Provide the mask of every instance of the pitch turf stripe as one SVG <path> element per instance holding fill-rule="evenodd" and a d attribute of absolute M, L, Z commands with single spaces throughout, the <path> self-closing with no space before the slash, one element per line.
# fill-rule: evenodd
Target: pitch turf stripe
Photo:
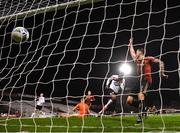
<path fill-rule="evenodd" d="M 108 127 L 104 126 L 106 127 L 94 126 L 83 126 L 83 128 L 97 129 L 108 128 L 110 127 Z M 133 126 L 126 126 L 122 128 L 132 128 L 137 129 L 137 127 L 142 127 L 142 125 L 140 124 L 136 124 Z M 156 128 L 152 128 L 144 126 L 144 129 L 155 130 L 153 129 L 159 130 L 157 129 L 161 130 L 163 128 L 161 127 L 157 128 L 156 126 Z M 66 128 L 69 126 L 56 125 L 51 126 L 54 128 Z M 20 126 L 21 125 L 12 125 L 4 124 L 0 124 L 0 126 L 16 127 Z M 51 127 L 48 125 L 36 125 L 36 126 L 41 128 L 44 127 Z M 21 126 L 25 127 L 34 127 L 34 125 L 24 125 L 24 124 Z M 72 126 L 69 128 L 82 128 L 82 126 Z M 118 126 L 120 127 L 114 127 L 116 126 L 110 128 L 118 129 L 120 129 L 123 127 Z M 173 129 L 174 128 L 180 129 L 180 127 L 169 127 Z"/>

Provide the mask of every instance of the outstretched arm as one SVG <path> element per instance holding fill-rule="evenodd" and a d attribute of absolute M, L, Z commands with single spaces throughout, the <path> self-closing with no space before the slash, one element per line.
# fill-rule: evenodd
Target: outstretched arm
<path fill-rule="evenodd" d="M 163 78 L 168 78 L 168 74 L 167 76 L 164 72 L 165 72 L 164 62 L 159 59 L 154 59 L 154 61 L 152 62 L 159 63 L 161 75 Z"/>
<path fill-rule="evenodd" d="M 79 107 L 78 103 L 72 110 L 74 111 L 78 109 Z"/>
<path fill-rule="evenodd" d="M 133 45 L 133 38 L 130 38 L 129 42 L 129 46 L 128 44 L 130 50 L 131 58 L 132 56 L 133 60 L 136 60 L 136 55 Z"/>

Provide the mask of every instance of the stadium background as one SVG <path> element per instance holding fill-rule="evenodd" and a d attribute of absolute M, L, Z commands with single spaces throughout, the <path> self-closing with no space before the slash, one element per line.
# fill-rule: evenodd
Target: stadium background
<path fill-rule="evenodd" d="M 135 12 L 135 4 L 133 0 L 123 1 L 123 3 L 127 3 L 132 2 L 132 4 L 127 4 L 121 5 L 119 0 L 112 0 L 114 1 L 100 2 L 81 6 L 72 7 L 65 10 L 60 10 L 49 12 L 47 12 L 15 21 L 1 21 L 0 36 L 0 45 L 1 49 L 0 64 L 0 75 L 1 79 L 0 82 L 1 98 L 3 99 L 6 93 L 17 94 L 24 94 L 37 95 L 42 91 L 47 98 L 52 97 L 83 96 L 87 83 L 88 83 L 87 89 L 91 90 L 94 95 L 101 95 L 103 89 L 105 77 L 107 72 L 108 76 L 119 73 L 118 68 L 120 63 L 126 59 L 127 46 L 130 36 L 130 32 L 133 22 L 133 15 Z M 177 28 L 180 27 L 179 16 L 180 7 L 166 10 L 165 5 L 165 1 L 161 0 L 157 1 L 153 1 L 151 12 L 160 12 L 156 14 L 150 14 L 150 1 L 139 2 L 137 6 L 133 29 L 134 45 L 139 44 L 134 48 L 143 47 L 148 34 L 149 34 L 146 47 L 147 52 L 146 55 L 156 56 L 158 59 L 161 53 L 162 54 L 161 59 L 164 61 L 166 70 L 168 71 L 169 79 L 160 83 L 158 72 L 158 65 L 153 65 L 154 71 L 153 79 L 155 82 L 152 88 L 157 90 L 159 87 L 159 82 L 161 88 L 167 88 L 171 90 L 161 90 L 164 105 L 179 104 L 179 77 L 178 73 L 179 69 L 179 40 L 180 30 Z M 30 33 L 30 37 L 29 41 L 21 44 L 11 43 L 11 32 L 13 28 L 22 25 L 27 28 Z M 127 88 L 132 88 L 135 82 L 134 77 L 129 77 L 126 82 Z M 155 92 L 151 98 L 160 103 L 159 92 Z M 180 3 L 168 1 L 168 7 L 174 7 Z M 135 67 L 129 54 L 128 59 L 131 65 Z M 110 63 L 108 63 L 112 50 L 113 52 Z M 163 36 L 166 38 L 172 38 L 161 40 Z M 135 68 L 133 69 L 133 75 L 135 75 Z M 54 74 L 58 71 L 57 75 L 54 78 Z M 89 77 L 86 76 L 90 70 Z M 109 72 L 108 72 L 108 65 L 110 66 Z M 124 20 L 120 18 L 126 17 Z M 164 15 L 167 11 L 167 16 Z M 63 33 L 59 36 L 61 31 Z M 54 48 L 56 49 L 51 53 Z M 96 53 L 95 59 L 93 58 Z M 64 26 L 62 26 L 64 21 Z M 70 76 L 71 69 L 72 71 Z"/>

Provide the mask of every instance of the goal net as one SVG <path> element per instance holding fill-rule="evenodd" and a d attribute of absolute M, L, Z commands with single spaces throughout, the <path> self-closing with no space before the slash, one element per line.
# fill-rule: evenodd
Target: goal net
<path fill-rule="evenodd" d="M 88 91 L 91 91 L 91 98 L 89 103 L 90 117 L 98 117 L 101 124 L 98 130 L 102 132 L 106 131 L 106 117 L 118 118 L 120 125 L 115 131 L 124 131 L 123 117 L 130 116 L 136 117 L 139 113 L 138 108 L 130 106 L 126 103 L 127 97 L 134 95 L 138 97 L 137 93 L 132 92 L 138 79 L 143 79 L 144 75 L 137 75 L 137 65 L 146 65 L 142 63 L 138 64 L 138 60 L 134 61 L 130 53 L 129 39 L 133 36 L 133 46 L 135 50 L 142 48 L 146 57 L 153 57 L 164 62 L 165 72 L 168 76 L 168 79 L 161 78 L 161 63 L 151 63 L 152 86 L 147 90 L 145 97 L 146 97 L 147 112 L 151 115 L 156 113 L 161 115 L 161 127 L 160 131 L 164 131 L 166 126 L 163 117 L 164 114 L 178 114 L 180 111 L 179 105 L 180 95 L 180 53 L 180 31 L 178 28 L 180 25 L 180 2 L 174 2 L 166 0 L 160 0 L 156 1 L 150 0 L 112 0 L 114 1 L 106 0 L 7 0 L 5 1 L 0 1 L 0 114 L 1 112 L 0 124 L 2 132 L 8 132 L 12 131 L 19 132 L 23 131 L 23 123 L 21 118 L 32 118 L 35 126 L 34 132 L 41 131 L 35 121 L 37 117 L 50 118 L 51 120 L 50 124 L 45 126 L 52 128 L 56 126 L 54 117 L 66 117 L 66 127 L 61 130 L 55 130 L 56 132 L 61 131 L 69 131 L 71 118 L 69 117 L 78 114 L 78 108 L 74 108 L 79 103 L 81 98 L 87 99 L 88 95 Z M 117 76 L 121 73 L 124 73 L 125 87 L 120 86 L 115 99 L 110 93 L 106 93 L 107 89 L 107 80 L 113 75 Z M 23 27 L 27 29 L 30 35 L 28 40 L 18 43 L 12 40 L 11 33 L 15 27 Z M 79 131 L 96 131 L 97 127 L 85 125 L 84 116 Z M 18 122 L 19 127 L 13 130 L 13 126 L 16 127 L 16 123 L 9 128 L 8 121 L 12 118 L 18 118 Z M 45 100 L 42 106 L 42 110 L 37 107 L 42 105 L 38 103 L 42 93 Z M 143 120 L 143 127 L 140 131 L 146 131 L 146 124 Z M 106 108 L 107 102 L 112 104 Z M 110 99 L 113 101 L 106 101 L 106 99 Z M 122 67 L 125 63 L 126 67 Z M 131 120 L 135 123 L 135 119 Z M 114 89 L 108 88 L 112 91 Z M 102 111 L 100 115 L 97 114 Z"/>

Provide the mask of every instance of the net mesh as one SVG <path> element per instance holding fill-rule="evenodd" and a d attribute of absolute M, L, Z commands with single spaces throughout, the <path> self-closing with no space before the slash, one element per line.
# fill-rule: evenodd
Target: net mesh
<path fill-rule="evenodd" d="M 6 117 L 4 129 L 1 130 L 8 132 L 7 119 L 11 117 L 18 117 L 22 127 L 21 117 L 31 117 L 37 104 L 37 100 L 41 92 L 44 93 L 45 101 L 42 114 L 36 114 L 32 117 L 50 117 L 52 122 L 46 127 L 50 127 L 50 133 L 54 125 L 53 117 L 59 116 L 59 112 L 68 115 L 74 114 L 73 107 L 78 103 L 80 98 L 85 97 L 89 89 L 95 98 L 91 107 L 91 115 L 95 116 L 102 109 L 105 104 L 103 102 L 106 97 L 105 90 L 106 81 L 112 75 L 119 74 L 119 66 L 125 63 L 130 64 L 133 70 L 131 74 L 125 77 L 126 83 L 125 89 L 118 94 L 115 111 L 110 109 L 106 111 L 105 115 L 101 115 L 100 121 L 101 125 L 100 129 L 102 132 L 106 131 L 105 120 L 104 116 L 108 116 L 117 115 L 120 122 L 121 131 L 123 132 L 125 128 L 123 119 L 124 115 L 132 115 L 137 113 L 136 109 L 126 104 L 126 99 L 134 85 L 137 78 L 136 71 L 136 65 L 129 53 L 129 49 L 128 45 L 130 36 L 134 38 L 134 48 L 144 48 L 146 56 L 153 56 L 162 60 L 165 64 L 165 71 L 170 77 L 166 80 L 160 78 L 159 64 L 152 64 L 152 71 L 153 83 L 150 90 L 148 90 L 147 104 L 151 107 L 155 105 L 160 114 L 169 113 L 179 113 L 179 104 L 180 84 L 179 79 L 180 75 L 179 70 L 179 55 L 180 51 L 179 40 L 180 31 L 178 29 L 180 22 L 178 11 L 180 10 L 180 3 L 166 0 L 154 1 L 131 0 L 125 1 L 77 0 L 79 1 L 23 0 L 9 0 L 0 2 L 0 95 L 1 117 Z M 11 33 L 14 28 L 19 26 L 25 27 L 30 32 L 30 37 L 27 41 L 18 43 L 14 42 L 11 37 Z M 83 132 L 85 128 L 90 129 L 94 127 L 86 125 L 83 117 L 80 131 Z M 63 131 L 70 131 L 70 118 L 66 118 L 66 127 Z M 161 117 L 162 123 L 161 131 L 164 131 L 166 127 L 163 117 Z M 38 124 L 34 119 L 35 133 L 37 130 Z M 144 132 L 146 128 L 143 121 L 142 131 Z M 21 128 L 16 131 L 23 131 Z"/>

